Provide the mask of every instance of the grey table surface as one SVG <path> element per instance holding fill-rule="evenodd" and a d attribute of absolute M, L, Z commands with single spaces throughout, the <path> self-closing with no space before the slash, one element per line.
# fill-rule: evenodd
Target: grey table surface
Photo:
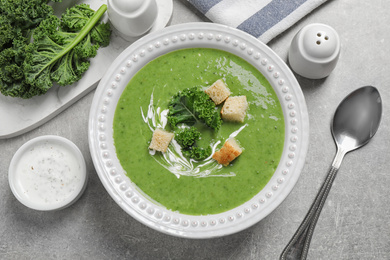
<path fill-rule="evenodd" d="M 373 140 L 366 146 L 347 155 L 341 167 L 316 228 L 308 256 L 309 259 L 390 259 L 390 162 L 389 158 L 390 136 L 388 132 L 390 121 L 390 85 L 390 1 L 380 0 L 369 1 L 357 0 L 331 0 L 307 16 L 268 44 L 286 62 L 290 42 L 299 29 L 308 24 L 318 22 L 332 26 L 340 35 L 342 48 L 338 65 L 328 78 L 320 80 L 310 80 L 296 75 L 306 99 L 310 122 L 310 143 L 305 165 L 296 186 L 282 204 L 263 220 L 248 229 L 232 235 L 215 239 L 195 240 L 174 237 L 160 233 L 138 222 L 122 210 L 111 198 L 102 185 L 95 171 L 90 154 L 87 139 L 89 110 L 94 94 L 94 90 L 47 123 L 36 129 L 17 137 L 0 141 L 0 259 L 277 259 L 304 217 L 328 170 L 336 150 L 330 131 L 331 118 L 339 102 L 349 93 L 358 87 L 366 85 L 376 86 L 382 95 L 384 110 L 381 126 Z M 80 148 L 86 160 L 89 177 L 87 189 L 81 199 L 69 208 L 54 212 L 40 212 L 28 209 L 16 200 L 8 185 L 8 169 L 12 156 L 21 145 L 32 138 L 48 134 L 60 135 L 71 140 Z M 207 20 L 184 0 L 175 0 L 171 25 L 182 23 Z"/>

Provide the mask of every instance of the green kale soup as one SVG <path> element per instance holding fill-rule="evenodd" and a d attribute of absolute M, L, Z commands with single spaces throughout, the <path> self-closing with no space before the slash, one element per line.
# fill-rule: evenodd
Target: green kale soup
<path fill-rule="evenodd" d="M 204 48 L 191 48 L 174 51 L 159 57 L 145 65 L 130 81 L 123 92 L 116 107 L 113 125 L 114 142 L 118 159 L 130 180 L 151 200 L 171 210 L 190 215 L 202 215 L 222 213 L 245 203 L 261 191 L 271 178 L 277 167 L 283 151 L 284 141 L 284 121 L 282 109 L 275 92 L 264 76 L 250 64 L 237 56 L 220 50 Z M 228 166 L 221 166 L 211 158 L 199 162 L 192 160 L 187 161 L 173 152 L 153 152 L 148 149 L 155 127 L 162 127 L 169 132 L 173 132 L 169 125 L 164 122 L 164 114 L 172 97 L 179 91 L 194 87 L 205 89 L 221 78 L 230 90 L 232 96 L 246 95 L 249 106 L 244 123 L 224 122 L 217 132 L 205 126 L 197 126 L 203 134 L 200 143 L 203 147 L 212 146 L 214 151 L 220 149 L 226 140 L 234 133 L 235 138 L 243 149 L 243 153 Z M 174 139 L 169 146 L 171 151 L 174 151 Z M 222 104 L 215 109 L 221 109 Z"/>

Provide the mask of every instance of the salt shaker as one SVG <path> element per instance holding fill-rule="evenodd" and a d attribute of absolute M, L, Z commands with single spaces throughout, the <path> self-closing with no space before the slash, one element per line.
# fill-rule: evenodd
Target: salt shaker
<path fill-rule="evenodd" d="M 336 65 L 340 54 L 340 40 L 336 31 L 331 27 L 327 25 L 319 23 L 313 23 L 302 28 L 293 39 L 289 51 L 288 57 L 291 68 L 298 74 L 304 77 L 312 79 L 320 79 L 328 76 L 332 72 Z"/>

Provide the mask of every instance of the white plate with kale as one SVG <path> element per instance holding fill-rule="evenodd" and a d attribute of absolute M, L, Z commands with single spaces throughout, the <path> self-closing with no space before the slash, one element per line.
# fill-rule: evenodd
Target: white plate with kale
<path fill-rule="evenodd" d="M 61 87 L 55 82 L 51 85 L 51 79 L 46 78 L 43 82 L 49 82 L 49 85 L 39 83 L 35 86 L 31 87 L 27 85 L 20 84 L 20 77 L 23 70 L 19 53 L 17 59 L 13 58 L 5 61 L 1 56 L 2 63 L 0 70 L 0 110 L 0 117 L 7 123 L 0 125 L 0 139 L 13 137 L 24 133 L 33 129 L 46 122 L 67 108 L 86 94 L 96 87 L 98 82 L 107 69 L 107 66 L 101 66 L 101 64 L 111 64 L 114 59 L 128 46 L 137 39 L 135 38 L 123 38 L 111 24 L 112 33 L 110 40 L 110 44 L 106 47 L 97 49 L 97 55 L 89 60 L 90 64 L 88 70 L 81 74 L 81 78 L 79 79 L 80 74 L 83 70 L 77 69 L 76 77 L 78 81 L 73 83 L 66 81 L 66 87 Z M 61 17 L 66 11 L 65 10 L 79 4 L 88 4 L 92 10 L 97 10 L 103 5 L 107 4 L 107 0 L 99 0 L 95 1 L 87 0 L 79 0 L 55 2 L 42 1 L 44 7 L 48 3 L 47 8 L 40 8 L 41 4 L 37 1 L 30 2 L 25 0 L 22 6 L 15 6 L 13 1 L 7 0 L 0 8 L 0 16 L 20 17 L 10 24 L 11 31 L 16 32 L 15 27 L 19 23 L 28 32 L 35 28 L 37 24 L 31 24 L 29 17 L 33 17 L 32 22 L 41 22 L 41 19 L 37 19 L 37 15 L 41 16 L 45 13 L 52 11 L 57 17 Z M 150 31 L 155 31 L 163 28 L 167 24 L 172 13 L 172 0 L 162 0 L 157 2 L 160 11 L 155 24 Z M 0 43 L 0 57 L 3 49 L 10 47 L 10 40 L 7 44 L 6 27 L 2 27 L 5 31 L 2 32 Z M 72 69 L 76 71 L 75 67 L 59 74 L 64 75 L 68 75 L 73 74 Z M 108 22 L 108 17 L 105 12 L 101 18 L 104 23 Z M 89 61 L 85 59 L 80 62 L 73 62 L 79 64 L 84 63 L 82 67 Z M 30 82 L 39 82 L 33 77 L 30 77 Z M 4 68 L 11 64 L 11 70 Z M 10 9 L 9 11 L 6 3 L 10 3 Z M 28 31 L 25 25 L 31 25 Z M 22 53 L 28 53 L 19 48 Z M 68 80 L 72 77 L 65 76 Z M 7 17 L 6 21 L 11 21 Z M 14 62 L 14 60 L 19 60 L 19 62 Z M 12 16 L 13 12 L 17 15 Z M 35 96 L 39 93 L 44 94 Z"/>
<path fill-rule="evenodd" d="M 175 236 L 194 238 L 209 238 L 231 234 L 252 226 L 269 214 L 284 200 L 294 186 L 303 167 L 308 146 L 309 123 L 305 101 L 298 83 L 285 63 L 268 47 L 244 32 L 221 25 L 206 23 L 192 23 L 169 27 L 160 32 L 148 35 L 127 48 L 112 64 L 100 82 L 95 94 L 91 108 L 89 126 L 89 141 L 92 158 L 99 177 L 109 194 L 128 214 L 151 228 Z"/>

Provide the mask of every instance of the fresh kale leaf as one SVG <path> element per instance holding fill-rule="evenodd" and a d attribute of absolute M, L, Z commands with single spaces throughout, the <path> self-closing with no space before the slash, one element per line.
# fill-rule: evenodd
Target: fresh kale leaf
<path fill-rule="evenodd" d="M 214 103 L 205 92 L 195 87 L 188 89 L 186 89 L 174 95 L 168 106 L 169 110 L 168 117 L 168 121 L 174 129 L 178 124 L 186 124 L 191 126 L 198 122 L 202 122 L 211 128 L 215 130 L 219 129 L 221 125 L 221 119 L 218 111 L 216 108 Z"/>
<path fill-rule="evenodd" d="M 43 20 L 47 17 L 47 15 L 53 14 L 53 10 L 51 6 L 47 5 L 48 0 L 28 0 L 30 1 L 22 0 L 0 0 L 0 14 L 6 18 L 14 27 L 20 28 L 24 30 L 33 28 L 39 24 Z M 59 2 L 62 0 L 54 0 L 51 2 Z"/>
<path fill-rule="evenodd" d="M 68 31 L 72 31 L 75 32 L 79 31 L 88 23 L 90 18 L 94 15 L 95 11 L 90 8 L 89 5 L 85 4 L 81 4 L 77 5 L 72 8 L 67 9 L 62 15 L 61 19 L 62 27 Z"/>
<path fill-rule="evenodd" d="M 105 47 L 109 45 L 110 38 L 111 34 L 111 31 L 109 23 L 102 23 L 97 25 L 91 30 L 90 34 L 93 43 L 98 44 L 103 47 Z"/>
<path fill-rule="evenodd" d="M 23 62 L 28 51 L 27 46 L 23 43 L 23 39 L 19 39 L 14 41 L 14 46 L 3 50 L 0 54 L 0 90 L 3 94 L 8 95 L 14 97 L 21 97 L 23 98 L 28 96 L 41 94 L 40 89 L 30 89 L 30 87 L 25 81 L 24 73 Z"/>
<path fill-rule="evenodd" d="M 53 9 L 43 0 L 33 0 L 29 1 L 15 0 L 0 0 L 2 5 L 0 7 L 0 30 L 0 46 L 0 93 L 14 97 L 28 98 L 46 93 L 55 83 L 61 86 L 69 85 L 79 80 L 84 72 L 88 69 L 90 64 L 89 59 L 96 56 L 98 47 L 108 45 L 111 33 L 109 24 L 101 24 L 99 20 L 108 8 L 103 4 L 96 12 L 85 4 L 80 4 L 68 9 L 60 19 L 53 15 Z M 18 18 L 23 10 L 27 10 L 24 18 Z M 15 7 L 15 1 L 19 2 L 19 7 Z"/>
<path fill-rule="evenodd" d="M 0 92 L 8 96 L 27 98 L 33 95 L 38 95 L 43 93 L 40 89 L 31 89 L 24 79 L 24 68 L 23 63 L 29 50 L 27 47 L 30 42 L 33 29 L 42 21 L 52 14 L 53 10 L 51 6 L 47 5 L 48 0 L 33 0 L 29 1 L 19 0 L 0 0 Z M 60 0 L 54 0 L 57 2 Z"/>
<path fill-rule="evenodd" d="M 53 14 L 53 8 L 47 4 L 50 1 L 46 0 L 0 0 L 0 51 L 6 48 L 11 48 L 12 42 L 16 35 L 21 35 L 30 41 L 31 31 L 37 26 L 45 19 L 49 16 Z M 52 0 L 52 2 L 61 2 L 61 0 Z"/>
<path fill-rule="evenodd" d="M 20 31 L 21 30 L 14 30 L 14 29 L 11 22 L 8 20 L 7 20 L 6 16 L 0 16 L 0 50 L 11 47 L 12 46 L 12 42 L 14 38 L 17 38 L 21 36 Z"/>
<path fill-rule="evenodd" d="M 82 4 L 85 13 L 79 13 L 79 15 L 85 14 L 88 20 L 79 31 L 73 32 L 68 32 L 58 28 L 61 22 L 57 17 L 53 16 L 42 22 L 34 33 L 34 41 L 33 45 L 36 47 L 32 54 L 25 59 L 25 74 L 27 83 L 44 90 L 51 88 L 53 81 L 62 86 L 71 84 L 79 80 L 84 72 L 89 68 L 89 58 L 96 56 L 100 44 L 93 44 L 92 39 L 89 33 L 107 9 L 107 6 L 103 5 L 98 11 L 91 16 L 90 9 L 85 9 L 85 4 Z M 78 5 L 68 10 L 79 10 Z"/>

